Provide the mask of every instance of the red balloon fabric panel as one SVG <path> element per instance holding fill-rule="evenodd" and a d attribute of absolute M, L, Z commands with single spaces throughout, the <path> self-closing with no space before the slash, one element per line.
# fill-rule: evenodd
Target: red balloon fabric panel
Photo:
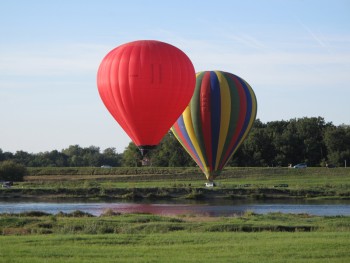
<path fill-rule="evenodd" d="M 192 63 L 185 53 L 174 46 L 163 42 L 152 40 L 141 40 L 124 44 L 114 49 L 106 55 L 100 65 L 97 76 L 97 83 L 100 96 L 106 107 L 111 114 L 137 146 L 150 146 L 157 145 L 183 111 L 188 104 L 193 94 L 195 83 L 195 72 Z"/>

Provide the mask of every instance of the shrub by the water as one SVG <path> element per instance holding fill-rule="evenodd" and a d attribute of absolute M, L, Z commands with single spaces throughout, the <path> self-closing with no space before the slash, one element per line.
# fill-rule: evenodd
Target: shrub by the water
<path fill-rule="evenodd" d="M 27 170 L 26 167 L 13 161 L 7 160 L 6 161 L 0 162 L 0 181 L 23 181 L 23 177 L 27 174 Z"/>

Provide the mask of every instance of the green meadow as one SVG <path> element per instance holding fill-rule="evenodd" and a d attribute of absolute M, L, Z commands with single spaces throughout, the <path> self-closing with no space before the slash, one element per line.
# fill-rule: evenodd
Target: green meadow
<path fill-rule="evenodd" d="M 154 234 L 150 235 L 138 234 L 130 235 L 126 234 L 116 235 L 111 234 L 103 235 L 66 235 L 44 236 L 22 236 L 0 237 L 1 246 L 0 251 L 0 261 L 5 263 L 18 262 L 28 263 L 33 262 L 133 262 L 264 262 L 343 262 L 350 262 L 349 247 L 350 234 L 334 232 L 318 233 L 276 233 L 272 232 L 256 233 L 197 233 L 175 232 L 176 233 Z"/>
<path fill-rule="evenodd" d="M 249 212 L 239 217 L 223 217 L 219 218 L 188 216 L 168 217 L 146 214 L 114 214 L 109 211 L 99 217 L 94 217 L 77 211 L 69 214 L 48 215 L 43 213 L 34 212 L 21 214 L 2 214 L 0 221 L 0 262 L 350 262 L 350 217 L 321 217 L 302 214 L 298 215 L 289 215 L 277 213 L 264 215 L 257 215 Z"/>
<path fill-rule="evenodd" d="M 231 199 L 240 198 L 252 198 L 261 199 L 284 198 L 319 199 L 350 199 L 350 168 L 339 168 L 329 169 L 320 167 L 316 168 L 297 169 L 283 168 L 226 168 L 216 180 L 217 186 L 211 189 L 204 187 L 206 181 L 204 176 L 199 169 L 193 168 L 131 167 L 108 168 L 81 167 L 83 168 L 29 168 L 29 175 L 25 177 L 23 182 L 16 183 L 11 189 L 0 189 L 0 198 L 11 197 L 60 198 L 119 199 L 150 198 L 227 198 Z"/>
<path fill-rule="evenodd" d="M 192 185 L 196 187 L 202 187 L 206 181 L 205 177 L 200 170 L 195 168 L 179 167 L 172 168 L 168 167 L 145 167 L 133 168 L 129 167 L 107 168 L 82 167 L 80 168 L 29 168 L 29 176 L 25 177 L 25 182 L 22 186 L 34 187 L 44 183 L 49 187 L 55 183 L 60 183 L 67 184 L 67 186 L 76 185 L 82 182 L 90 181 L 96 185 L 116 187 L 148 187 L 152 186 L 161 187 L 175 187 L 179 184 Z M 287 183 L 291 187 L 296 188 L 307 187 L 328 186 L 341 187 L 350 185 L 350 168 L 337 168 L 329 169 L 322 167 L 311 167 L 304 169 L 283 168 L 279 167 L 275 168 L 255 168 L 229 167 L 224 169 L 220 176 L 215 180 L 219 185 L 219 187 L 237 187 L 243 184 L 251 184 L 255 186 L 272 187 L 277 184 Z"/>

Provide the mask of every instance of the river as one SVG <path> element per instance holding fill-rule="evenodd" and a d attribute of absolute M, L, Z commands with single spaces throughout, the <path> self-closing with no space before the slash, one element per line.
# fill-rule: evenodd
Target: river
<path fill-rule="evenodd" d="M 31 211 L 41 211 L 52 214 L 56 214 L 61 211 L 65 213 L 69 213 L 78 210 L 89 213 L 93 215 L 98 216 L 110 208 L 115 212 L 124 213 L 147 213 L 163 215 L 174 215 L 221 216 L 227 216 L 240 215 L 248 211 L 260 214 L 264 214 L 273 212 L 290 213 L 297 214 L 304 213 L 312 215 L 327 216 L 350 216 L 350 200 L 338 201 L 288 201 L 284 200 L 252 201 L 221 201 L 200 202 L 198 201 L 190 201 L 138 202 L 126 202 L 122 201 L 114 202 L 78 202 L 74 201 L 70 202 L 64 202 L 10 201 L 0 201 L 0 213 L 17 213 Z"/>

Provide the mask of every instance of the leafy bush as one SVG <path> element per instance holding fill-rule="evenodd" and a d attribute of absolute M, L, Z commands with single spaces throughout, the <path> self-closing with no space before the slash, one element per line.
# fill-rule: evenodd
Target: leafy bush
<path fill-rule="evenodd" d="M 58 214 L 57 212 L 57 216 L 62 217 L 94 217 L 94 215 L 88 213 L 83 211 L 77 210 L 74 211 L 69 213 L 63 213 L 61 210 Z"/>
<path fill-rule="evenodd" d="M 38 217 L 49 216 L 50 214 L 45 212 L 39 211 L 26 211 L 28 212 L 23 212 L 19 214 L 20 216 L 27 217 Z"/>
<path fill-rule="evenodd" d="M 121 213 L 113 211 L 111 208 L 109 208 L 103 212 L 100 216 L 101 217 L 116 216 L 122 215 L 121 214 Z"/>
<path fill-rule="evenodd" d="M 7 160 L 6 161 L 0 162 L 0 180 L 7 181 L 23 181 L 23 178 L 26 174 L 27 176 L 27 170 L 25 166 L 17 163 L 13 161 Z"/>

